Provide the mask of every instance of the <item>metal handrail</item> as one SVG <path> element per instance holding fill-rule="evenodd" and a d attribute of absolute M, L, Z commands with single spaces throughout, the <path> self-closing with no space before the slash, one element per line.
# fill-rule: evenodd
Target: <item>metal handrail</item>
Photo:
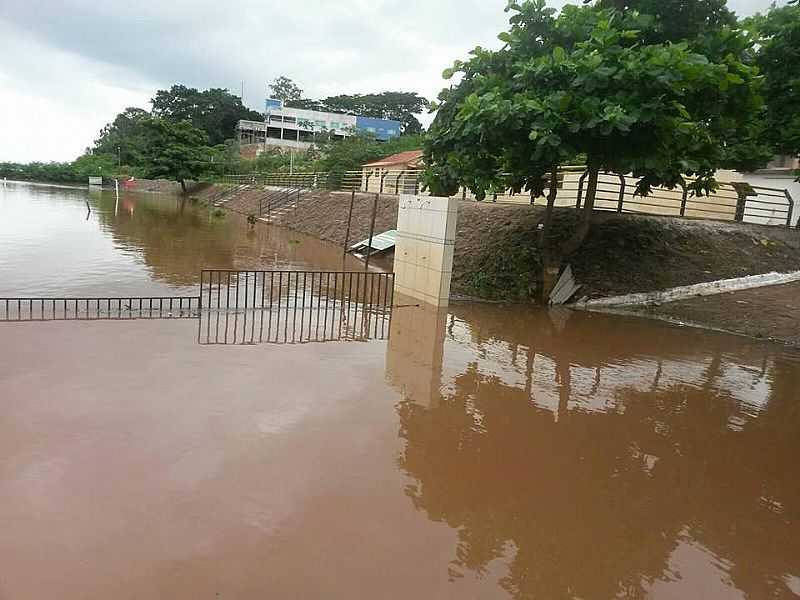
<path fill-rule="evenodd" d="M 795 202 L 788 190 L 759 186 L 748 186 L 752 193 L 745 197 L 733 183 L 719 182 L 717 191 L 707 196 L 698 196 L 689 192 L 690 179 L 674 189 L 655 188 L 645 198 L 636 194 L 639 179 L 616 173 L 601 173 L 597 189 L 596 210 L 629 213 L 667 215 L 679 217 L 739 221 L 769 221 L 780 220 L 782 226 L 800 228 L 800 218 L 794 223 Z M 352 171 L 251 174 L 226 176 L 223 181 L 233 187 L 245 185 L 273 186 L 283 189 L 302 190 L 322 189 L 333 191 L 381 193 L 398 195 L 403 193 L 424 194 L 420 187 L 423 169 L 383 169 L 375 167 Z M 581 166 L 566 166 L 558 172 L 569 177 L 559 178 L 559 196 L 572 198 L 576 207 L 581 207 L 585 192 L 586 168 Z M 490 196 L 497 203 L 520 202 L 519 196 L 527 203 L 536 203 L 536 198 L 524 189 L 519 195 L 507 190 Z M 461 188 L 455 196 L 465 200 L 478 200 L 469 190 Z"/>

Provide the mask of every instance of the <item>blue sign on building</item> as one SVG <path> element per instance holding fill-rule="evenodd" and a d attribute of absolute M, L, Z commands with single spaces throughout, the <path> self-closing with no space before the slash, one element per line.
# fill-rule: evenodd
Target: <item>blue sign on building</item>
<path fill-rule="evenodd" d="M 280 110 L 283 108 L 283 104 L 281 100 L 267 98 L 265 104 L 266 112 L 269 113 L 275 110 Z"/>
<path fill-rule="evenodd" d="M 369 132 L 377 139 L 382 141 L 386 141 L 400 136 L 401 132 L 400 130 L 401 124 L 399 121 L 358 116 L 356 119 L 356 128 Z"/>

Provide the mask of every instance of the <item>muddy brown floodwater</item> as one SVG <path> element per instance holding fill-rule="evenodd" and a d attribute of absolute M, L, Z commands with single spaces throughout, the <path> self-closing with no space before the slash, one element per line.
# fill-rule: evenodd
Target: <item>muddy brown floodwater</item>
<path fill-rule="evenodd" d="M 389 340 L 273 345 L 199 345 L 197 320 L 0 323 L 0 599 L 22 599 L 476 598 L 788 598 L 800 595 L 800 407 L 800 353 L 770 344 L 637 318 L 542 310 L 519 306 L 456 304 L 440 312 L 411 307 L 394 309 Z M 232 220 L 210 224 L 200 211 L 163 198 L 134 198 L 135 214 L 162 211 L 146 226 L 109 218 L 94 225 L 108 239 L 104 262 L 88 286 L 126 286 L 129 274 L 155 289 L 189 290 L 199 266 L 253 267 L 257 261 L 341 269 L 339 250 L 272 230 L 252 234 Z M 18 277 L 32 288 L 31 264 L 4 254 L 0 267 L 4 287 Z M 83 260 L 81 251 L 51 232 L 48 243 Z M 41 268 L 43 287 L 62 276 Z M 71 207 L 72 199 L 29 200 Z M 151 233 L 163 221 L 173 223 L 171 232 Z M 108 209 L 109 199 L 95 199 L 97 212 Z"/>

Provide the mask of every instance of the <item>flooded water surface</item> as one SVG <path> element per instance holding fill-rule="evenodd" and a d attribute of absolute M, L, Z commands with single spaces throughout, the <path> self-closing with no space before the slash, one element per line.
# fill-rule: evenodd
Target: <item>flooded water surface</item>
<path fill-rule="evenodd" d="M 713 598 L 790 598 L 800 595 L 800 394 L 800 354 L 766 343 L 639 319 L 517 306 L 462 304 L 437 312 L 396 297 L 387 339 L 336 339 L 324 343 L 221 345 L 198 343 L 198 320 L 0 323 L 0 599 L 265 598 Z M 253 231 L 233 217 L 211 219 L 206 210 L 168 196 L 91 196 L 84 191 L 11 186 L 0 193 L 0 295 L 196 293 L 201 268 L 343 269 L 340 249 L 285 231 L 260 227 Z"/>

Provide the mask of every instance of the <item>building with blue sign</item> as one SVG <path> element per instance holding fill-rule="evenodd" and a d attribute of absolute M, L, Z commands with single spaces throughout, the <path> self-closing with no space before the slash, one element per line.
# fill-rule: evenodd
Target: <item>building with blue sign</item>
<path fill-rule="evenodd" d="M 265 105 L 265 118 L 264 122 L 240 120 L 237 128 L 240 144 L 262 144 L 270 146 L 305 149 L 311 146 L 315 141 L 317 136 L 324 133 L 340 139 L 353 135 L 357 132 L 365 132 L 380 141 L 388 141 L 401 135 L 401 125 L 399 121 L 285 107 L 280 100 L 267 99 Z"/>

